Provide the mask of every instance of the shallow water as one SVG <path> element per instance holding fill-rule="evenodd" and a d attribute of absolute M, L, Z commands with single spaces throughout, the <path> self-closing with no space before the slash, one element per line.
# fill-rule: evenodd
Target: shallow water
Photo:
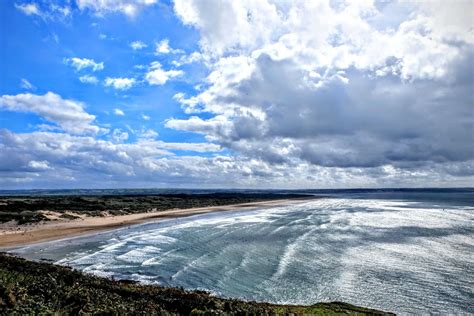
<path fill-rule="evenodd" d="M 19 254 L 33 259 L 50 258 L 61 264 L 68 265 L 91 273 L 191 289 L 206 289 L 219 295 L 279 303 L 308 304 L 324 301 L 343 301 L 359 305 L 401 313 L 474 313 L 473 292 L 474 207 L 469 200 L 445 203 L 426 197 L 404 199 L 376 198 L 326 198 L 289 206 L 251 211 L 238 211 L 208 214 L 135 226 L 97 235 L 41 244 L 15 250 Z"/>

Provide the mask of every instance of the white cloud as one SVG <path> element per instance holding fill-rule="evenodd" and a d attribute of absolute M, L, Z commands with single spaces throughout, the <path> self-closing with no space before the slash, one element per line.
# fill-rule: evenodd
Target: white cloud
<path fill-rule="evenodd" d="M 150 85 L 163 85 L 169 80 L 173 78 L 178 77 L 184 74 L 184 72 L 180 70 L 163 70 L 161 65 L 159 62 L 155 61 L 156 62 L 151 63 L 149 72 L 145 75 L 145 79 L 147 80 Z"/>
<path fill-rule="evenodd" d="M 462 0 L 460 1 L 452 1 L 448 2 L 438 1 L 420 1 L 418 4 L 421 8 L 430 18 L 433 32 L 437 33 L 437 37 L 441 37 L 450 40 L 457 40 L 461 39 L 470 43 L 474 43 L 474 33 L 472 30 L 472 26 L 474 18 L 474 5 L 472 1 Z"/>
<path fill-rule="evenodd" d="M 101 16 L 108 13 L 117 12 L 123 13 L 129 17 L 134 18 L 139 12 L 143 8 L 157 3 L 157 0 L 103 0 L 99 1 L 95 0 L 77 0 L 78 7 L 82 10 L 90 10 L 96 14 Z"/>
<path fill-rule="evenodd" d="M 22 4 L 15 4 L 15 7 L 22 12 L 27 15 L 36 15 L 41 16 L 41 12 L 37 5 L 34 3 L 26 3 Z"/>
<path fill-rule="evenodd" d="M 150 120 L 150 116 L 143 114 L 142 115 L 142 119 L 146 121 Z"/>
<path fill-rule="evenodd" d="M 33 160 L 29 162 L 28 165 L 30 168 L 38 170 L 44 170 L 51 169 L 48 162 L 46 161 L 37 161 Z"/>
<path fill-rule="evenodd" d="M 197 62 L 201 62 L 201 61 L 205 60 L 206 57 L 201 54 L 200 52 L 196 52 L 196 51 L 188 55 L 179 56 L 181 57 L 177 60 L 173 60 L 172 63 L 174 65 L 178 67 L 183 66 L 181 65 L 189 64 Z"/>
<path fill-rule="evenodd" d="M 446 74 L 448 65 L 459 55 L 459 47 L 451 44 L 453 40 L 462 40 L 472 43 L 473 37 L 472 27 L 473 7 L 472 3 L 459 1 L 451 7 L 447 2 L 427 3 L 420 6 L 431 10 L 421 10 L 416 3 L 405 2 L 392 4 L 386 11 L 379 11 L 371 1 L 342 4 L 337 6 L 331 1 L 284 2 L 272 1 L 222 1 L 217 5 L 210 6 L 204 1 L 195 0 L 188 1 L 176 0 L 175 11 L 184 23 L 196 27 L 201 33 L 201 46 L 206 55 L 218 57 L 226 53 L 250 56 L 256 58 L 262 54 L 267 54 L 274 59 L 290 59 L 300 63 L 308 73 L 324 67 L 347 69 L 351 67 L 373 71 L 386 67 L 388 62 L 396 58 L 397 74 L 405 80 L 439 78 Z M 395 29 L 391 25 L 385 26 L 382 22 L 396 19 L 400 20 Z M 390 16 L 405 11 L 411 13 L 404 16 Z M 394 8 L 403 6 L 403 10 Z M 462 22 L 456 20 L 459 15 Z"/>
<path fill-rule="evenodd" d="M 218 145 L 210 143 L 176 143 L 158 142 L 159 146 L 164 149 L 171 150 L 187 151 L 202 152 L 200 153 L 207 152 L 218 152 L 222 150 L 222 148 Z"/>
<path fill-rule="evenodd" d="M 114 109 L 114 114 L 120 116 L 124 116 L 125 114 L 121 109 L 117 108 Z"/>
<path fill-rule="evenodd" d="M 53 3 L 49 5 L 50 15 L 54 16 L 58 16 L 60 18 L 65 18 L 70 16 L 72 11 L 72 10 L 68 4 L 67 4 L 63 6 L 57 5 Z"/>
<path fill-rule="evenodd" d="M 196 116 L 193 116 L 189 118 L 184 120 L 178 119 L 170 119 L 165 122 L 165 127 L 174 129 L 179 130 L 191 131 L 196 133 L 208 135 L 210 140 L 215 140 L 222 138 L 230 137 L 230 133 L 232 132 L 233 124 L 229 119 L 222 115 L 206 120 L 202 119 Z"/>
<path fill-rule="evenodd" d="M 140 50 L 147 47 L 147 46 L 144 42 L 140 41 L 134 41 L 129 44 L 132 49 L 135 50 Z"/>
<path fill-rule="evenodd" d="M 143 129 L 138 133 L 138 137 L 142 139 L 155 139 L 159 134 L 155 131 L 151 129 Z"/>
<path fill-rule="evenodd" d="M 170 53 L 169 41 L 166 39 L 165 39 L 158 43 L 156 43 L 156 53 L 159 54 L 166 54 Z"/>
<path fill-rule="evenodd" d="M 68 63 L 78 71 L 89 68 L 93 69 L 92 70 L 92 71 L 96 71 L 103 70 L 104 68 L 104 63 L 102 62 L 98 63 L 93 60 L 93 59 L 82 58 L 72 57 L 74 58 L 69 58 L 65 60 Z"/>
<path fill-rule="evenodd" d="M 96 84 L 100 81 L 97 78 L 97 77 L 89 75 L 84 75 L 80 77 L 79 76 L 79 80 L 83 83 L 92 84 Z"/>
<path fill-rule="evenodd" d="M 21 82 L 20 86 L 24 89 L 29 90 L 36 90 L 36 87 L 29 82 L 28 80 L 23 78 L 22 80 L 21 78 Z"/>
<path fill-rule="evenodd" d="M 116 143 L 122 143 L 128 139 L 129 138 L 129 134 L 128 133 L 123 131 L 120 129 L 114 129 L 112 135 L 111 134 L 111 139 Z"/>
<path fill-rule="evenodd" d="M 471 3 L 457 2 L 458 7 L 453 10 L 447 2 L 433 5 L 402 2 L 391 3 L 314 1 L 220 1 L 218 5 L 210 5 L 204 1 L 187 1 L 175 0 L 175 11 L 183 22 L 196 28 L 200 33 L 201 57 L 210 72 L 198 94 L 187 97 L 182 93 L 174 95 L 186 113 L 194 115 L 186 119 L 171 119 L 166 122 L 166 127 L 203 134 L 207 139 L 229 148 L 237 155 L 278 165 L 292 164 L 296 166 L 308 163 L 321 168 L 378 168 L 389 165 L 402 175 L 415 166 L 421 168 L 436 163 L 438 167 L 470 161 L 474 158 L 472 130 L 474 115 L 471 108 L 473 76 L 467 73 L 474 53 L 472 38 L 473 20 L 468 18 L 473 7 Z M 213 117 L 204 119 L 196 115 L 203 112 L 212 113 Z"/>
<path fill-rule="evenodd" d="M 220 1 L 218 5 L 211 4 L 205 1 L 190 1 L 176 0 L 174 3 L 175 12 L 181 19 L 183 23 L 194 26 L 201 31 L 201 44 L 204 50 L 211 54 L 222 54 L 225 50 L 240 46 L 251 48 L 260 46 L 272 38 L 274 33 L 278 32 L 284 26 L 281 16 L 285 14 L 289 16 L 292 14 L 290 5 L 286 2 L 280 2 L 281 7 L 279 8 L 273 3 L 266 1 L 243 1 L 239 2 L 231 1 Z M 318 5 L 317 2 L 308 1 L 304 4 L 300 4 L 300 10 L 305 10 L 304 6 L 313 7 L 317 10 L 324 10 L 323 5 Z"/>
<path fill-rule="evenodd" d="M 184 53 L 184 51 L 180 49 L 174 49 L 169 46 L 169 41 L 168 39 L 164 39 L 159 42 L 154 45 L 156 45 L 155 54 L 157 55 L 164 54 L 168 54 L 172 53 L 173 54 Z"/>
<path fill-rule="evenodd" d="M 83 103 L 73 100 L 64 99 L 60 96 L 52 92 L 49 92 L 43 95 L 38 95 L 27 93 L 12 95 L 4 95 L 0 97 L 0 109 L 18 112 L 30 112 L 38 115 L 48 121 L 57 124 L 63 130 L 70 133 L 77 134 L 90 133 L 95 134 L 99 132 L 100 128 L 92 124 L 95 119 L 95 116 L 87 113 L 84 109 L 85 105 Z"/>
<path fill-rule="evenodd" d="M 61 129 L 57 126 L 52 125 L 48 124 L 38 124 L 37 126 L 36 124 L 36 128 L 41 131 L 61 131 Z"/>
<path fill-rule="evenodd" d="M 115 78 L 107 77 L 104 82 L 105 86 L 111 86 L 116 89 L 119 90 L 127 90 L 129 89 L 136 84 L 136 80 L 133 78 Z"/>
<path fill-rule="evenodd" d="M 31 16 L 35 15 L 40 17 L 45 20 L 62 20 L 71 16 L 71 9 L 68 4 L 62 6 L 52 3 L 48 3 L 38 2 L 36 3 L 32 2 L 30 3 L 25 3 L 19 4 L 15 3 L 15 7 L 19 10 L 26 15 Z"/>
<path fill-rule="evenodd" d="M 41 16 L 42 14 L 36 3 L 30 3 L 16 4 L 15 2 L 15 8 L 16 8 L 22 12 L 27 15 L 36 15 Z"/>

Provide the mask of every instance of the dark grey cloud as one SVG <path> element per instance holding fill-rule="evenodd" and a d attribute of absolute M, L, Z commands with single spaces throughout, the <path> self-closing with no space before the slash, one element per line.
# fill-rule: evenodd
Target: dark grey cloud
<path fill-rule="evenodd" d="M 402 168 L 434 162 L 439 163 L 462 162 L 474 159 L 473 133 L 474 117 L 472 92 L 474 85 L 472 66 L 473 49 L 469 46 L 462 50 L 462 56 L 451 65 L 446 79 L 433 80 L 423 79 L 406 82 L 394 75 L 376 77 L 373 73 L 352 68 L 345 71 L 343 75 L 347 81 L 334 74 L 319 88 L 309 87 L 304 73 L 297 65 L 286 60 L 277 62 L 265 54 L 256 59 L 256 67 L 251 77 L 232 86 L 232 93 L 217 97 L 215 103 L 239 105 L 243 109 L 256 109 L 266 114 L 264 119 L 258 118 L 243 111 L 235 112 L 228 128 L 220 131 L 208 129 L 207 133 L 217 138 L 223 145 L 236 150 L 245 156 L 259 158 L 271 163 L 288 161 L 289 158 L 298 158 L 316 165 L 330 167 L 375 167 L 387 164 L 395 164 Z"/>

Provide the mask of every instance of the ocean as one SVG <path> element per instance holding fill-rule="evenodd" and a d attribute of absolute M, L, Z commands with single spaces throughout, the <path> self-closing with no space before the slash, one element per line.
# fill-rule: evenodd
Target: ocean
<path fill-rule="evenodd" d="M 326 301 L 340 301 L 402 314 L 427 313 L 474 314 L 474 256 L 474 189 L 437 189 L 407 190 L 347 190 L 305 191 L 321 198 L 287 206 L 248 210 L 236 210 L 147 223 L 89 236 L 73 238 L 15 249 L 14 252 L 30 259 L 49 259 L 59 264 L 71 266 L 86 272 L 118 279 L 129 279 L 152 284 L 206 290 L 220 296 L 288 304 L 310 304 Z"/>

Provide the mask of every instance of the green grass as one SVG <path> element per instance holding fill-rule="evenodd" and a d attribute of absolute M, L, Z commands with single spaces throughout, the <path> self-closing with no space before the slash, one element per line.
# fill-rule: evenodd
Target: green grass
<path fill-rule="evenodd" d="M 218 298 L 201 291 L 186 291 L 182 289 L 138 284 L 133 282 L 119 281 L 87 275 L 72 269 L 47 263 L 30 261 L 9 255 L 0 253 L 0 315 L 32 315 L 43 314 L 74 315 L 190 315 L 346 315 L 390 315 L 386 313 L 338 302 L 328 303 L 321 303 L 309 306 L 295 306 L 275 305 L 266 303 L 248 302 L 238 300 Z"/>

